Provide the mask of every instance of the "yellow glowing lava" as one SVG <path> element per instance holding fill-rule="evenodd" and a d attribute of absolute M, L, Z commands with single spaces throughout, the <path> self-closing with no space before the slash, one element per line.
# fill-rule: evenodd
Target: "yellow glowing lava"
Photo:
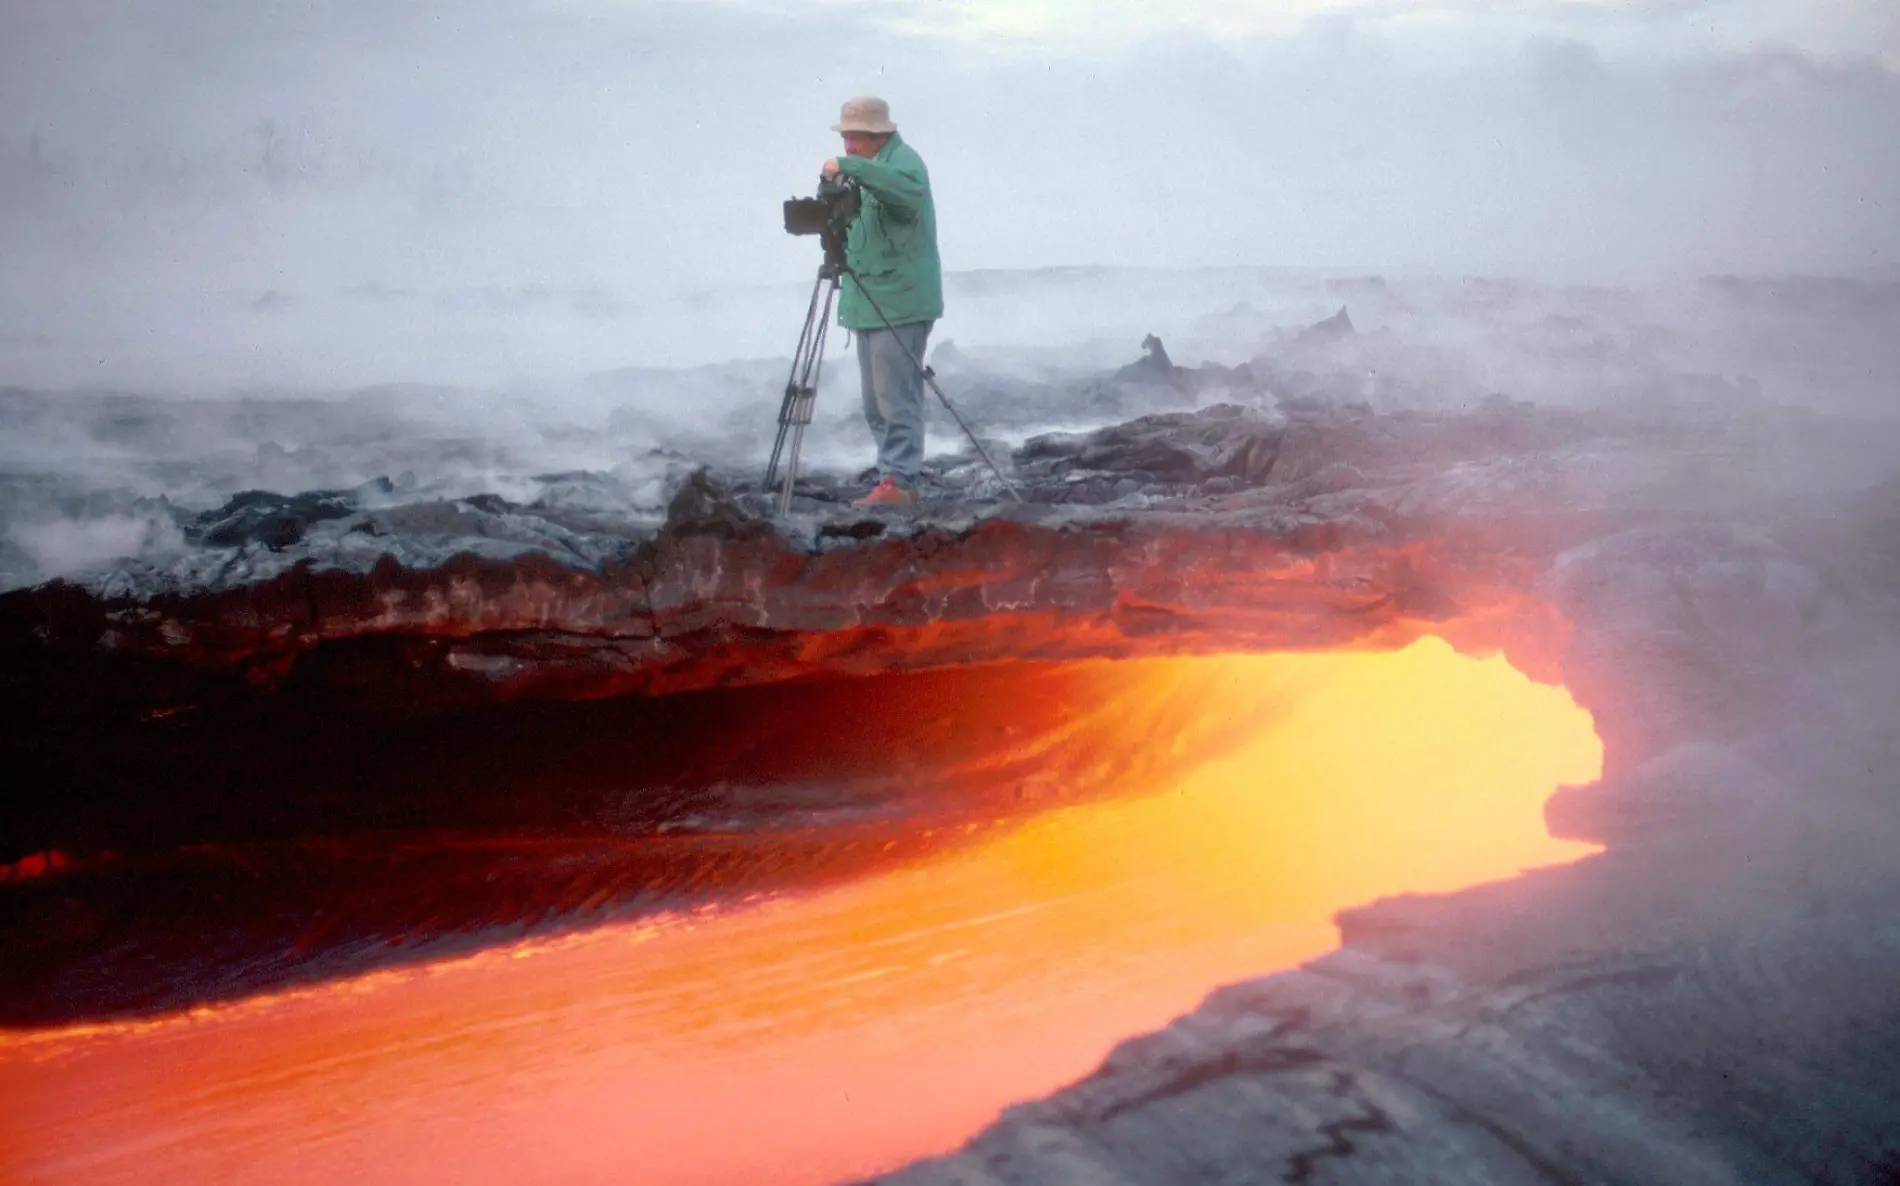
<path fill-rule="evenodd" d="M 148 1024 L 0 1038 L 0 1180 L 15 1182 L 821 1183 L 953 1147 L 1010 1102 L 1087 1074 L 1116 1040 L 1165 1024 L 1217 985 L 1291 965 L 1332 947 L 1334 911 L 1392 893 L 1446 891 L 1590 851 L 1546 836 L 1540 807 L 1555 786 L 1594 779 L 1602 755 L 1590 721 L 1563 690 L 1533 684 L 1499 659 L 1471 660 L 1430 639 L 1400 652 L 1147 660 L 1117 670 L 1150 682 L 1151 697 L 1116 695 L 1090 734 L 1171 747 L 1179 733 L 1145 735 L 1192 698 L 1196 738 L 1246 736 L 1167 788 L 1129 787 L 1131 798 L 1051 812 L 966 850 L 829 891 L 656 926 L 629 927 Z"/>

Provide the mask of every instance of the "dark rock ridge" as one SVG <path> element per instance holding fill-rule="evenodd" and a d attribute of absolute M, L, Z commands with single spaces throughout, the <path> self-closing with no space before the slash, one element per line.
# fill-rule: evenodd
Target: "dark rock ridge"
<path fill-rule="evenodd" d="M 237 548 L 254 542 L 272 551 L 281 551 L 299 542 L 312 523 L 348 517 L 357 509 L 356 492 L 320 491 L 296 495 L 281 495 L 266 491 L 245 491 L 231 498 L 222 508 L 197 516 L 186 536 L 192 542 L 216 548 Z M 382 493 L 389 493 L 392 485 L 385 480 L 376 486 Z"/>
<path fill-rule="evenodd" d="M 1607 750 L 1604 782 L 1558 796 L 1548 813 L 1558 830 L 1608 844 L 1601 857 L 1450 896 L 1401 898 L 1345 913 L 1340 951 L 1291 973 L 1222 990 L 1165 1032 L 1125 1043 L 1096 1074 L 1047 1100 L 1018 1106 L 959 1155 L 892 1176 L 914 1183 L 1475 1182 L 1857 1183 L 1890 1180 L 1900 1160 L 1900 874 L 1893 758 L 1900 744 L 1900 494 L 1892 423 L 1806 414 L 1723 379 L 1585 409 L 1533 406 L 1502 395 L 1461 411 L 1377 411 L 1330 386 L 1251 371 L 1259 398 L 1148 415 L 1106 429 L 1033 438 L 1009 456 L 1026 505 L 1005 504 L 970 453 L 933 461 L 930 497 L 915 511 L 855 512 L 856 483 L 822 473 L 801 484 L 790 518 L 771 521 L 749 474 L 698 472 L 678 484 L 663 522 L 638 523 L 488 497 L 381 508 L 345 494 L 214 515 L 240 543 L 205 541 L 176 560 L 0 596 L 0 686 L 17 736 L 108 730 L 221 704 L 328 695 L 385 718 L 755 685 L 754 693 L 819 675 L 933 671 L 999 660 L 1397 644 L 1433 632 L 1470 651 L 1501 649 L 1535 677 L 1562 681 L 1595 716 Z"/>
<path fill-rule="evenodd" d="M 679 485 L 662 523 L 608 522 L 561 505 L 518 505 L 496 496 L 368 508 L 361 492 L 239 496 L 193 528 L 200 546 L 162 565 L 125 565 L 83 585 L 57 582 L 0 596 L 0 639 L 17 683 L 29 670 L 155 680 L 159 698 L 186 696 L 194 680 L 236 678 L 264 687 L 353 646 L 352 677 L 368 687 L 379 662 L 408 698 L 425 692 L 452 700 L 658 692 L 827 671 L 858 672 L 1039 655 L 1121 654 L 1160 649 L 1342 645 L 1496 616 L 1530 594 L 1545 564 L 1565 546 L 1654 515 L 1664 499 L 1704 497 L 1670 449 L 1691 439 L 1668 415 L 1538 409 L 1501 400 L 1468 414 L 1372 413 L 1299 398 L 1268 411 L 1227 405 L 1149 416 L 1093 432 L 1032 437 L 1010 461 L 1026 506 L 995 501 L 993 480 L 968 452 L 934 461 L 933 495 L 917 514 L 861 513 L 847 505 L 857 486 L 825 475 L 802 482 L 791 518 L 773 522 L 747 476 L 698 473 Z M 1749 423 L 1698 445 L 1688 464 L 1719 467 L 1781 430 L 1778 423 Z M 1528 669 L 1550 670 L 1537 653 L 1542 628 L 1522 637 Z M 1774 475 L 1742 476 L 1771 495 Z"/>

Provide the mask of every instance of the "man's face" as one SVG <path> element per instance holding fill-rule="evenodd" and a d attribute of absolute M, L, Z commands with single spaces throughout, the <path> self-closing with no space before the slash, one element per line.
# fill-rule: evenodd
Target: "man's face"
<path fill-rule="evenodd" d="M 846 131 L 842 133 L 845 150 L 848 155 L 870 158 L 875 156 L 882 146 L 887 137 L 885 135 L 852 131 Z"/>

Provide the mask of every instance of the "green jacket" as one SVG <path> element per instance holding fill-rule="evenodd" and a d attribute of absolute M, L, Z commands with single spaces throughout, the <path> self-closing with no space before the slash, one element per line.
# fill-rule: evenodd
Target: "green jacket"
<path fill-rule="evenodd" d="M 863 283 L 862 291 L 849 275 L 844 279 L 839 307 L 840 325 L 853 330 L 883 329 L 886 317 L 891 325 L 937 320 L 943 313 L 941 270 L 937 247 L 934 209 L 926 167 L 917 153 L 893 133 L 874 158 L 840 156 L 839 171 L 859 182 L 862 200 L 859 214 L 848 229 L 846 261 Z"/>

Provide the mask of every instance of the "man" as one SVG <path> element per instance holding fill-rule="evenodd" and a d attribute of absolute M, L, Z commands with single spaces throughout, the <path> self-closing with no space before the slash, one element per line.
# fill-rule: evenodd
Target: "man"
<path fill-rule="evenodd" d="M 824 162 L 824 175 L 843 174 L 859 183 L 861 210 L 848 231 L 845 257 L 852 273 L 845 278 L 840 303 L 840 323 L 856 335 L 865 416 L 877 447 L 880 481 L 856 506 L 902 505 L 916 502 L 924 450 L 924 403 L 921 364 L 931 328 L 944 309 L 933 205 L 927 171 L 919 155 L 899 137 L 885 100 L 866 96 L 845 102 L 836 131 L 843 136 L 845 155 Z"/>

